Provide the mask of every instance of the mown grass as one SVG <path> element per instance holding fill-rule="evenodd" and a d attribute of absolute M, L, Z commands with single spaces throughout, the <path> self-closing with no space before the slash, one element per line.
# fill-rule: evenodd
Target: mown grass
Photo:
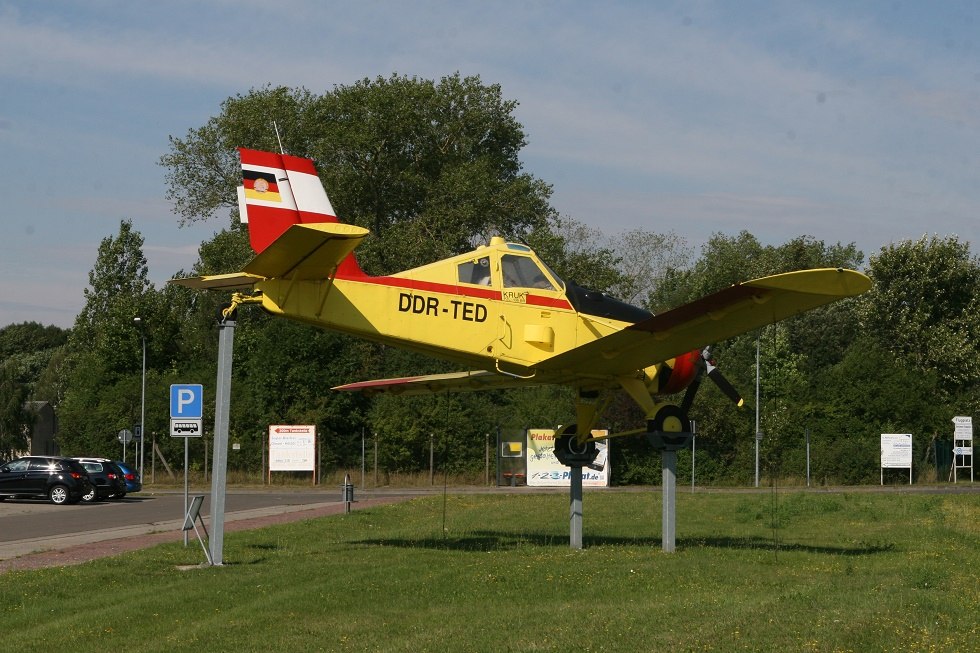
<path fill-rule="evenodd" d="M 0 577 L 0 630 L 10 650 L 251 651 L 947 651 L 980 650 L 980 581 L 980 496 L 886 493 L 678 494 L 677 553 L 660 551 L 660 497 L 657 493 L 587 492 L 585 499 L 585 551 L 568 549 L 567 496 L 553 494 L 441 496 L 257 531 L 225 534 L 224 566 L 180 571 L 178 567 L 204 560 L 199 546 L 168 545 L 72 567 L 6 573 Z"/>

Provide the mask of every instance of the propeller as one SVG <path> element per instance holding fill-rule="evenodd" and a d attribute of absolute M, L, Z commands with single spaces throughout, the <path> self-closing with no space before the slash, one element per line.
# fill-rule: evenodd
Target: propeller
<path fill-rule="evenodd" d="M 680 407 L 685 414 L 688 412 L 701 382 L 702 376 L 706 373 L 709 379 L 713 381 L 717 387 L 739 407 L 744 406 L 744 400 L 739 393 L 716 366 L 709 347 L 704 348 L 701 352 L 698 373 L 688 387 Z"/>

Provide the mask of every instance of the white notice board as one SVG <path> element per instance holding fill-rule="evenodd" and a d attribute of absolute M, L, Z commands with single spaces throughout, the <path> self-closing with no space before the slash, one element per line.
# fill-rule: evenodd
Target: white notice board
<path fill-rule="evenodd" d="M 269 471 L 315 471 L 315 425 L 269 425 Z"/>
<path fill-rule="evenodd" d="M 881 475 L 881 481 L 883 485 L 883 469 L 890 468 L 909 469 L 909 482 L 912 483 L 912 434 L 881 434 L 881 455 L 880 459 Z"/>

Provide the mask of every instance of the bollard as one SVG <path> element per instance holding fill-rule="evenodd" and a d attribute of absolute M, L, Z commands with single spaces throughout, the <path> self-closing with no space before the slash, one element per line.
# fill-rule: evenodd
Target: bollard
<path fill-rule="evenodd" d="M 346 474 L 342 488 L 342 500 L 345 504 L 345 513 L 351 513 L 351 504 L 354 500 L 354 487 L 350 480 L 349 474 Z"/>

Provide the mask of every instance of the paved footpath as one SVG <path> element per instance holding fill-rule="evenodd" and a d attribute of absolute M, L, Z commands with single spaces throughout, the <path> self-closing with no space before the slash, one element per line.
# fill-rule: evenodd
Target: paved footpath
<path fill-rule="evenodd" d="M 154 546 L 163 543 L 183 541 L 182 518 L 173 521 L 78 533 L 62 536 L 19 540 L 0 544 L 0 574 L 8 571 L 72 565 Z M 248 530 L 344 513 L 345 503 L 335 501 L 315 504 L 280 506 L 233 512 L 225 514 L 225 533 Z M 362 499 L 350 504 L 354 510 L 406 500 L 412 497 L 406 495 Z"/>

